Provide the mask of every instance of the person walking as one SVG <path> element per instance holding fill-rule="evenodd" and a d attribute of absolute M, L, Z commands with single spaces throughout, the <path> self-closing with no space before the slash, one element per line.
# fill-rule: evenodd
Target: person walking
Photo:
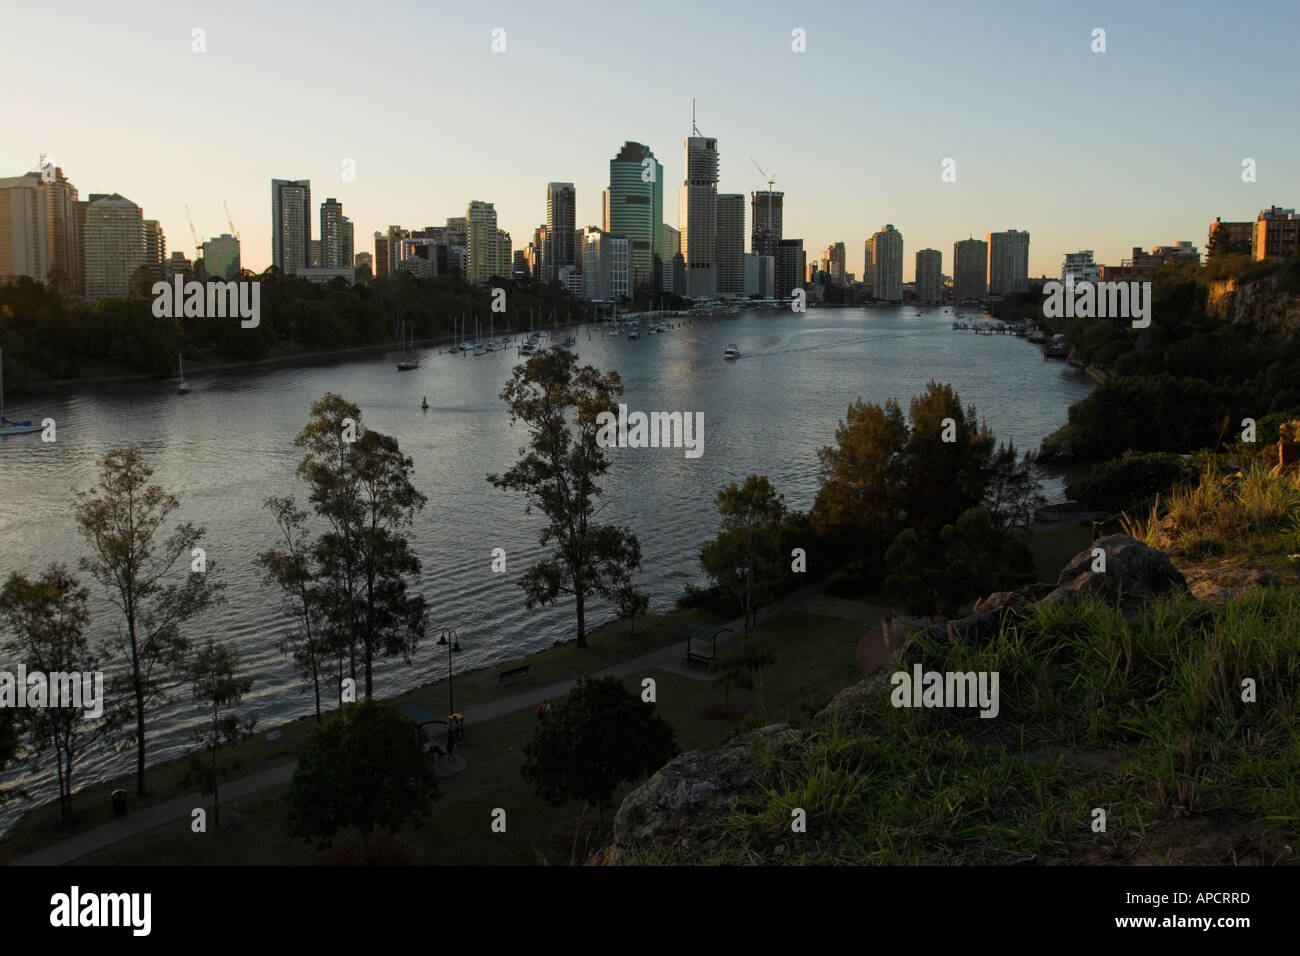
<path fill-rule="evenodd" d="M 550 705 L 549 700 L 544 700 L 538 707 L 536 712 L 538 720 L 543 720 L 548 716 L 550 709 Z"/>

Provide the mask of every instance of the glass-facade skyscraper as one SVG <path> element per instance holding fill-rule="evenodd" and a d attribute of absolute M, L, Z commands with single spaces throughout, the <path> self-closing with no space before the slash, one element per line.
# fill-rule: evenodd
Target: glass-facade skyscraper
<path fill-rule="evenodd" d="M 631 243 L 636 287 L 656 293 L 663 288 L 663 169 L 650 148 L 640 143 L 628 141 L 610 162 L 609 185 L 603 196 L 602 229 L 607 232 L 626 235 Z"/>

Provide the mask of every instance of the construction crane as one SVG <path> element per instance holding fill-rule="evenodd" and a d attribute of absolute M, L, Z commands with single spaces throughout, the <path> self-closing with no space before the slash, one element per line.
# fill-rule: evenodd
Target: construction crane
<path fill-rule="evenodd" d="M 768 190 L 770 195 L 775 181 L 773 177 L 769 176 L 759 165 L 751 154 L 750 158 L 752 162 L 768 184 Z"/>
<path fill-rule="evenodd" d="M 194 225 L 188 205 L 186 203 L 185 208 L 188 222 L 195 248 L 195 261 L 202 257 L 202 245 Z"/>
<path fill-rule="evenodd" d="M 231 218 L 227 202 L 223 199 L 223 206 L 225 209 L 230 230 L 230 235 L 234 236 L 237 240 L 240 238 L 239 234 L 234 227 L 232 218 Z"/>

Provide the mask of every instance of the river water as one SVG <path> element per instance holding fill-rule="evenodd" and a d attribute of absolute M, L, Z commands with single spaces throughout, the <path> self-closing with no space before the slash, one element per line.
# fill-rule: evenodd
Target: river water
<path fill-rule="evenodd" d="M 520 498 L 489 486 L 484 477 L 510 467 L 526 437 L 522 424 L 511 427 L 499 393 L 518 359 L 513 349 L 477 357 L 423 350 L 420 370 L 398 373 L 390 356 L 367 356 L 324 365 L 191 374 L 192 394 L 177 397 L 165 382 L 101 386 L 22 401 L 9 416 L 57 420 L 57 442 L 46 444 L 36 434 L 0 440 L 0 580 L 16 569 L 34 576 L 52 560 L 75 566 L 87 547 L 74 526 L 72 489 L 94 486 L 98 462 L 111 446 L 133 443 L 142 448 L 158 482 L 181 499 L 177 518 L 207 525 L 207 559 L 227 585 L 227 603 L 194 621 L 188 636 L 197 644 L 211 637 L 234 644 L 255 683 L 243 709 L 257 712 L 260 730 L 312 711 L 313 703 L 288 659 L 274 649 L 287 624 L 277 615 L 278 593 L 262 585 L 255 555 L 277 543 L 274 523 L 260 505 L 268 495 L 307 496 L 294 471 L 300 454 L 291 441 L 307 421 L 311 402 L 331 390 L 360 405 L 365 426 L 393 434 L 414 462 L 414 483 L 429 499 L 414 528 L 415 549 L 423 564 L 422 591 L 432 607 L 430 634 L 408 667 L 400 659 L 376 661 L 376 693 L 388 696 L 445 675 L 445 657 L 433 643 L 444 625 L 460 634 L 457 672 L 513 659 L 573 636 L 572 605 L 526 611 L 515 579 L 540 555 L 538 517 L 525 515 Z M 629 410 L 704 412 L 704 455 L 688 459 L 683 449 L 614 449 L 601 519 L 631 526 L 641 541 L 644 565 L 638 584 L 652 595 L 652 609 L 668 608 L 687 582 L 703 583 L 697 550 L 718 525 L 713 496 L 719 488 L 752 472 L 765 473 L 793 508 L 809 508 L 817 490 L 817 448 L 830 443 L 850 401 L 897 398 L 903 407 L 932 380 L 951 383 L 998 435 L 1028 450 L 1066 420 L 1067 408 L 1090 392 L 1092 382 L 1020 338 L 953 331 L 951 312 L 884 307 L 751 312 L 690 320 L 687 326 L 631 341 L 582 328 L 576 349 L 581 360 L 620 373 Z M 199 714 L 185 686 L 175 703 L 151 716 L 150 762 L 190 750 Z M 134 769 L 134 750 L 88 758 L 77 768 L 80 782 Z M 118 621 L 97 589 L 92 604 L 92 640 L 111 635 Z M 43 799 L 55 793 L 49 773 L 10 775 Z M 491 573 L 491 552 L 499 546 L 507 553 L 507 574 Z M 22 806 L 0 807 L 0 831 L 13 824 Z M 723 361 L 723 350 L 733 342 L 743 351 L 740 361 Z M 596 607 L 588 622 L 606 620 L 609 609 Z M 1048 498 L 1059 495 L 1059 482 L 1047 483 Z"/>

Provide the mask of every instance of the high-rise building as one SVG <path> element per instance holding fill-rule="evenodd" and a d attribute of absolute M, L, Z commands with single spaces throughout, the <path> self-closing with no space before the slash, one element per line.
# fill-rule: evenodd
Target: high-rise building
<path fill-rule="evenodd" d="M 882 301 L 902 301 L 903 267 L 903 236 L 889 223 L 884 228 L 873 235 L 874 284 L 874 297 Z"/>
<path fill-rule="evenodd" d="M 1294 209 L 1286 209 L 1276 206 L 1261 211 L 1253 225 L 1252 242 L 1252 258 L 1257 261 L 1281 259 L 1300 254 L 1300 221 L 1297 217 Z"/>
<path fill-rule="evenodd" d="M 748 298 L 757 297 L 765 299 L 774 298 L 775 276 L 775 257 L 747 253 L 744 257 L 745 280 L 744 295 Z"/>
<path fill-rule="evenodd" d="M 988 233 L 987 291 L 989 296 L 1001 296 L 1013 293 L 1028 291 L 1028 270 L 1029 232 L 1013 230 Z"/>
<path fill-rule="evenodd" d="M 142 264 L 149 272 L 151 278 L 154 282 L 164 280 L 166 269 L 166 241 L 164 233 L 157 220 L 143 220 L 144 248 Z"/>
<path fill-rule="evenodd" d="M 717 194 L 717 294 L 738 296 L 744 294 L 744 234 L 746 197 L 742 194 Z"/>
<path fill-rule="evenodd" d="M 568 267 L 576 268 L 578 264 L 576 214 L 576 193 L 573 183 L 552 182 L 547 185 L 547 227 L 544 256 L 547 280 L 559 280 L 561 269 Z"/>
<path fill-rule="evenodd" d="M 718 293 L 717 261 L 717 191 L 719 160 L 716 139 L 692 135 L 684 140 L 685 176 L 679 195 L 678 215 L 686 277 L 686 289 L 677 291 L 691 297 L 712 297 Z"/>
<path fill-rule="evenodd" d="M 791 298 L 795 289 L 804 288 L 807 263 L 802 239 L 781 239 L 777 244 L 777 254 L 774 258 L 775 285 L 774 298 Z"/>
<path fill-rule="evenodd" d="M 272 265 L 286 274 L 295 275 L 298 270 L 309 267 L 312 236 L 310 180 L 295 181 L 272 179 Z"/>
<path fill-rule="evenodd" d="M 844 284 L 846 275 L 846 248 L 843 241 L 826 245 L 822 252 L 820 264 L 820 269 L 828 274 L 831 280 L 840 284 Z"/>
<path fill-rule="evenodd" d="M 364 278 L 366 275 L 373 276 L 373 255 L 369 252 L 364 251 L 355 253 L 354 262 L 354 270 Z"/>
<path fill-rule="evenodd" d="M 608 302 L 617 302 L 633 295 L 636 280 L 634 250 L 630 238 L 622 234 L 607 232 L 594 227 L 584 230 L 582 273 L 584 286 L 583 297 L 589 300 Z"/>
<path fill-rule="evenodd" d="M 90 299 L 127 295 L 136 270 L 143 264 L 145 245 L 143 218 L 140 207 L 116 193 L 90 202 L 87 215 L 85 241 L 86 269 L 86 294 Z"/>
<path fill-rule="evenodd" d="M 333 198 L 327 198 L 320 208 L 321 267 L 326 269 L 353 268 L 354 256 L 352 237 L 352 222 L 342 214 L 342 205 Z"/>
<path fill-rule="evenodd" d="M 932 249 L 924 249 L 917 252 L 915 263 L 915 284 L 916 298 L 922 302 L 938 303 L 941 299 L 943 285 L 942 262 L 942 255 L 940 251 Z"/>
<path fill-rule="evenodd" d="M 493 203 L 474 200 L 467 207 L 466 279 L 473 284 L 485 285 L 494 277 L 509 278 L 512 270 L 511 240 L 509 234 L 497 228 L 497 217 Z"/>
<path fill-rule="evenodd" d="M 657 292 L 663 285 L 663 168 L 648 146 L 628 140 L 609 164 L 609 187 L 602 196 L 602 227 L 603 231 L 626 235 L 632 243 L 637 287 Z"/>
<path fill-rule="evenodd" d="M 513 254 L 512 275 L 513 279 L 526 279 L 530 277 L 529 257 L 528 246 L 523 249 L 514 250 Z"/>
<path fill-rule="evenodd" d="M 1082 282 L 1096 283 L 1099 279 L 1100 271 L 1099 266 L 1095 263 L 1093 250 L 1084 250 L 1073 253 L 1064 254 L 1061 272 L 1061 282 L 1070 284 Z"/>
<path fill-rule="evenodd" d="M 202 246 L 206 274 L 209 279 L 229 281 L 236 278 L 241 270 L 240 249 L 240 239 L 228 234 L 223 234 L 218 237 L 206 240 Z"/>
<path fill-rule="evenodd" d="M 988 245 L 986 241 L 969 238 L 955 243 L 953 257 L 953 298 L 956 302 L 987 298 L 987 269 Z"/>
<path fill-rule="evenodd" d="M 783 235 L 783 192 L 767 191 L 753 191 L 751 195 L 751 254 L 775 257 L 777 246 Z"/>
<path fill-rule="evenodd" d="M 40 172 L 0 180 L 0 283 L 23 275 L 47 283 L 53 275 L 60 275 L 62 290 L 79 294 L 83 291 L 84 263 L 81 225 L 86 204 L 77 200 L 77 189 L 65 179 L 61 168 L 49 167 L 48 173 L 52 178 L 47 182 Z"/>
<path fill-rule="evenodd" d="M 374 247 L 373 274 L 375 278 L 386 278 L 390 273 L 390 266 L 388 254 L 388 244 L 386 235 L 378 230 L 373 233 Z"/>
<path fill-rule="evenodd" d="M 874 239 L 866 239 L 864 245 L 864 256 L 863 283 L 868 293 L 873 293 L 875 272 L 874 263 Z"/>
<path fill-rule="evenodd" d="M 682 294 L 684 287 L 684 260 L 681 256 L 680 231 L 665 222 L 662 226 L 663 238 L 662 245 L 664 264 L 663 275 L 663 291 Z"/>
<path fill-rule="evenodd" d="M 317 269 L 321 268 L 321 240 L 317 239 L 311 239 L 308 244 L 308 268 L 313 269 Z"/>
<path fill-rule="evenodd" d="M 528 246 L 530 276 L 534 279 L 540 281 L 546 281 L 545 262 L 544 256 L 545 252 L 546 225 L 541 225 L 535 229 L 532 242 Z"/>

